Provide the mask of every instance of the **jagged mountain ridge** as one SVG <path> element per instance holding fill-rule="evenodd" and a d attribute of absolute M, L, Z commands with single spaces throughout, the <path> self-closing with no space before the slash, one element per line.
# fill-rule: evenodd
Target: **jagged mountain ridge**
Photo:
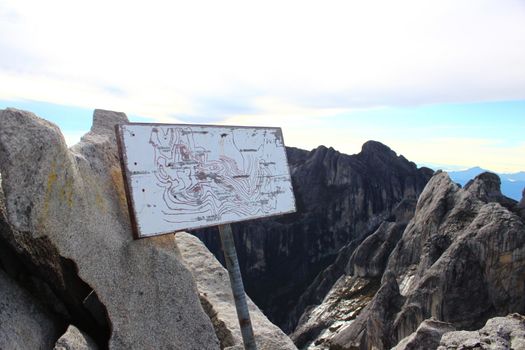
<path fill-rule="evenodd" d="M 415 214 L 390 255 L 379 289 L 364 309 L 354 309 L 358 314 L 355 320 L 340 318 L 353 310 L 340 311 L 350 305 L 355 297 L 326 298 L 324 303 L 304 316 L 302 329 L 296 331 L 295 339 L 304 339 L 320 320 L 322 326 L 315 331 L 322 336 L 311 338 L 309 349 L 388 349 L 416 330 L 422 321 L 430 318 L 451 323 L 456 329 L 479 329 L 489 318 L 514 312 L 525 313 L 524 283 L 525 277 L 525 217 L 520 212 L 521 205 L 514 201 L 501 195 L 499 188 L 499 179 L 496 174 L 483 173 L 462 190 L 444 172 L 435 174 L 419 198 Z M 368 257 L 364 256 L 365 267 L 359 269 L 365 273 L 357 273 L 358 269 L 347 269 L 347 273 L 332 289 L 329 295 L 336 295 L 355 285 L 357 277 L 362 285 L 375 276 L 373 265 L 375 250 L 368 250 Z M 355 264 L 355 260 L 350 260 L 348 264 Z M 332 331 L 323 333 L 324 328 Z"/>
<path fill-rule="evenodd" d="M 297 212 L 286 216 L 256 220 L 232 225 L 246 291 L 271 320 L 286 331 L 292 331 L 302 310 L 295 310 L 294 315 L 290 315 L 301 295 L 318 273 L 334 261 L 340 249 L 354 239 L 361 239 L 375 230 L 382 221 L 392 216 L 394 208 L 403 200 L 415 201 L 433 172 L 427 168 L 418 169 L 416 165 L 379 142 L 369 141 L 363 145 L 360 154 L 346 155 L 329 148 L 321 146 L 309 152 L 295 148 L 288 148 L 287 153 L 296 198 Z M 194 232 L 219 259 L 223 261 L 219 238 L 215 230 L 209 229 Z"/>

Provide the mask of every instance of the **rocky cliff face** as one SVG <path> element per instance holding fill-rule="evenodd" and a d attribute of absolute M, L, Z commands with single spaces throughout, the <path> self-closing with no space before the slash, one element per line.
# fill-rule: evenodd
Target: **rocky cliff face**
<path fill-rule="evenodd" d="M 432 174 L 431 169 L 418 169 L 415 165 L 378 142 L 371 141 L 364 144 L 359 154 L 350 156 L 322 146 L 310 152 L 292 148 L 287 149 L 297 206 L 297 213 L 283 216 L 232 225 L 242 272 L 247 292 L 268 317 L 286 331 L 292 331 L 305 307 L 313 302 L 309 299 L 322 298 L 337 279 L 343 273 L 343 269 L 334 272 L 324 286 L 313 288 L 321 291 L 304 298 L 304 302 L 297 302 L 304 290 L 311 284 L 315 277 L 336 259 L 340 249 L 352 242 L 357 242 L 375 231 L 383 221 L 391 217 L 396 207 L 404 200 L 414 202 Z M 196 233 L 222 262 L 222 256 L 218 234 L 213 229 Z M 376 259 L 380 263 L 384 256 Z"/>
<path fill-rule="evenodd" d="M 333 276 L 333 271 L 341 271 L 342 275 L 330 289 L 326 297 L 316 300 L 312 296 L 309 300 L 313 302 L 306 309 L 300 319 L 297 327 L 291 337 L 299 348 L 318 349 L 326 349 L 332 338 L 341 329 L 354 322 L 360 322 L 360 327 L 356 327 L 358 333 L 367 328 L 371 330 L 385 320 L 379 319 L 372 325 L 355 319 L 365 307 L 372 308 L 380 308 L 376 312 L 381 315 L 385 310 L 382 303 L 375 301 L 373 305 L 368 306 L 374 295 L 379 299 L 393 289 L 397 289 L 397 285 L 388 284 L 379 289 L 381 277 L 385 268 L 388 257 L 400 238 L 407 224 L 407 218 L 404 213 L 393 222 L 384 221 L 376 231 L 360 242 L 352 243 L 341 250 L 335 262 L 323 272 L 303 295 L 300 302 L 304 302 L 309 292 L 314 296 L 321 295 L 322 289 L 326 288 Z M 326 286 L 317 289 L 312 292 L 312 286 Z M 392 303 L 399 303 L 399 299 L 393 299 Z M 402 203 L 403 209 L 408 209 L 407 205 Z M 410 212 L 414 211 L 415 207 L 411 207 Z"/>
<path fill-rule="evenodd" d="M 331 349 L 387 349 L 416 330 L 423 320 L 431 318 L 449 323 L 458 329 L 478 329 L 490 318 L 514 312 L 525 313 L 525 303 L 525 223 L 518 213 L 517 203 L 500 195 L 497 175 L 486 173 L 482 174 L 463 189 L 452 182 L 446 173 L 440 172 L 430 180 L 418 201 L 415 214 L 389 258 L 379 291 L 353 322 L 340 327 L 325 345 Z"/>
<path fill-rule="evenodd" d="M 68 150 L 58 127 L 28 112 L 8 109 L 0 111 L 0 171 L 2 175 L 2 188 L 5 195 L 5 210 L 0 213 L 1 250 L 12 252 L 13 258 L 3 254 L 0 267 L 15 277 L 20 277 L 54 313 L 88 331 L 92 329 L 102 348 L 121 349 L 219 349 L 219 343 L 210 320 L 201 307 L 196 286 L 190 271 L 183 264 L 173 236 L 166 236 L 133 242 L 116 146 L 113 125 L 127 121 L 124 114 L 99 110 L 95 110 L 93 127 L 76 146 Z M 22 341 L 20 348 L 38 348 Z M 97 328 L 108 332 L 101 335 Z M 0 333 L 7 332 L 2 325 Z"/>

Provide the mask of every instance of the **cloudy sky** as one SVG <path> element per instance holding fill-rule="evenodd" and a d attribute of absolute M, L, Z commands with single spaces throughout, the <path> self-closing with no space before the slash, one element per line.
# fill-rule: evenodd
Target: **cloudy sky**
<path fill-rule="evenodd" d="M 11 106 L 30 110 L 60 124 L 69 143 L 74 143 L 89 127 L 92 109 L 100 108 L 124 111 L 133 121 L 147 121 L 282 126 L 286 144 L 309 149 L 324 143 L 346 153 L 357 153 L 362 143 L 369 139 L 379 140 L 419 164 L 467 167 L 476 165 L 502 172 L 525 171 L 525 2 L 500 0 L 382 1 L 169 1 L 46 1 L 0 0 L 0 108 Z"/>

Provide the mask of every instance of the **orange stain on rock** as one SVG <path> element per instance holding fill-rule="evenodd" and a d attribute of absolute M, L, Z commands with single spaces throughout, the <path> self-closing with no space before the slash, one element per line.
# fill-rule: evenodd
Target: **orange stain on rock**
<path fill-rule="evenodd" d="M 110 170 L 110 174 L 117 196 L 118 196 L 121 208 L 126 212 L 127 212 L 127 200 L 126 193 L 123 180 L 123 176 L 120 168 L 116 167 L 112 167 Z"/>

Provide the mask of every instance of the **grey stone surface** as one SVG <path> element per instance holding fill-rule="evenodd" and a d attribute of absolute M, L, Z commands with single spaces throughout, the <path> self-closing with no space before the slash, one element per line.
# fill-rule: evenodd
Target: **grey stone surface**
<path fill-rule="evenodd" d="M 488 320 L 484 327 L 476 331 L 453 331 L 445 333 L 441 338 L 438 350 L 473 350 L 477 349 L 506 350 L 510 349 L 517 350 L 525 350 L 525 317 L 519 314 L 512 314 L 505 317 L 496 317 Z"/>
<path fill-rule="evenodd" d="M 219 344 L 211 323 L 200 304 L 196 287 L 190 272 L 183 266 L 173 235 L 168 235 L 133 242 L 125 194 L 113 128 L 115 124 L 128 121 L 124 114 L 95 109 L 93 127 L 74 148 L 68 149 L 59 130 L 55 125 L 37 117 L 31 113 L 12 109 L 0 110 L 0 168 L 9 224 L 26 236 L 37 250 L 40 238 L 48 241 L 61 257 L 75 263 L 80 278 L 93 289 L 106 310 L 111 329 L 109 349 L 219 349 Z"/>
<path fill-rule="evenodd" d="M 296 345 L 302 349 L 315 350 L 328 349 L 333 337 L 337 335 L 338 331 L 354 321 L 357 316 L 369 303 L 377 291 L 379 283 L 378 279 L 358 277 L 343 275 L 335 284 L 330 291 L 321 304 L 307 310 L 303 315 L 296 330 L 290 336 Z"/>
<path fill-rule="evenodd" d="M 227 271 L 197 237 L 184 232 L 177 232 L 176 241 L 185 264 L 193 274 L 204 306 L 213 322 L 222 347 L 225 348 L 242 345 L 242 339 L 229 279 Z M 282 332 L 279 328 L 270 322 L 267 318 L 251 300 L 247 298 L 249 311 L 258 350 L 290 350 L 297 349 L 289 337 Z"/>
<path fill-rule="evenodd" d="M 341 332 L 332 344 L 334 349 L 349 349 L 357 343 L 382 349 L 389 348 L 416 330 L 422 321 L 431 317 L 451 324 L 457 329 L 473 329 L 481 327 L 488 318 L 512 312 L 524 313 L 525 309 L 525 283 L 525 222 L 512 210 L 513 204 L 499 193 L 497 186 L 498 182 L 492 174 L 482 174 L 462 190 L 445 173 L 440 171 L 429 181 L 418 201 L 415 214 L 389 258 L 380 291 L 386 286 L 396 284 L 399 288 L 388 288 L 376 295 L 370 304 L 376 306 L 376 310 L 370 308 L 362 312 L 354 322 Z"/>
<path fill-rule="evenodd" d="M 388 344 L 393 344 L 390 326 L 395 315 L 391 310 L 397 310 L 401 306 L 403 301 L 394 275 L 390 273 L 386 273 L 383 277 L 383 280 L 380 288 L 373 298 L 366 306 L 353 322 L 347 324 L 336 332 L 330 341 L 330 349 L 363 349 L 383 349 L 388 348 Z"/>
<path fill-rule="evenodd" d="M 74 264 L 68 260 L 61 257 L 56 248 L 47 237 L 35 238 L 25 232 L 18 231 L 11 226 L 7 218 L 3 192 L 0 187 L 0 264 L 10 277 L 17 281 L 44 306 L 58 316 L 67 324 L 74 322 L 103 337 L 107 327 L 93 327 L 93 318 L 88 310 L 84 309 L 82 301 L 92 289 L 78 278 Z M 107 323 L 104 309 L 104 322 Z"/>
<path fill-rule="evenodd" d="M 344 273 L 332 287 L 327 295 L 319 305 L 309 307 L 301 317 L 298 324 L 291 337 L 298 347 L 313 350 L 327 349 L 334 338 L 338 336 L 339 332 L 351 324 L 370 301 L 379 288 L 379 281 L 384 271 L 388 257 L 401 237 L 404 229 L 414 214 L 416 203 L 416 199 L 406 198 L 396 205 L 388 221 L 382 221 L 375 231 L 359 240 L 355 240 L 341 250 L 335 262 L 319 275 L 304 295 L 308 293 L 320 293 L 338 271 L 344 271 Z M 318 285 L 319 291 L 314 290 Z"/>
<path fill-rule="evenodd" d="M 427 319 L 421 323 L 415 332 L 400 341 L 392 350 L 414 350 L 427 349 L 429 350 L 437 348 L 444 333 L 455 331 L 455 329 L 451 324 L 433 319 Z"/>
<path fill-rule="evenodd" d="M 383 222 L 376 231 L 365 239 L 356 249 L 349 260 L 346 270 L 348 275 L 367 277 L 381 277 L 385 269 L 388 258 L 390 254 L 401 237 L 406 225 L 392 222 Z"/>
<path fill-rule="evenodd" d="M 24 290 L 12 280 L 0 268 L 0 349 L 11 350 L 26 350 L 30 349 L 39 350 L 47 350 L 52 348 L 61 330 L 55 319 L 42 309 L 40 305 Z"/>
<path fill-rule="evenodd" d="M 87 335 L 74 326 L 70 325 L 66 331 L 57 341 L 55 345 L 54 350 L 98 350 L 98 348 L 94 341 Z"/>

